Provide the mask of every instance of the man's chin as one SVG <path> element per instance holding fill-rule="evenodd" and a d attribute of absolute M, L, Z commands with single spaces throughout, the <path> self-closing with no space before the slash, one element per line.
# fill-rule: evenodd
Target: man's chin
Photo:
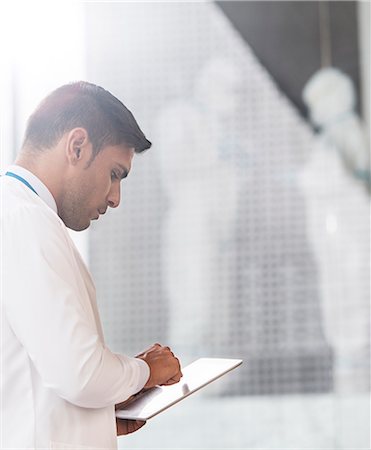
<path fill-rule="evenodd" d="M 66 227 L 74 231 L 81 231 L 85 230 L 90 226 L 91 222 L 90 219 L 87 223 L 81 224 L 82 223 L 77 224 L 64 221 Z"/>
<path fill-rule="evenodd" d="M 68 227 L 74 231 L 82 231 L 87 229 L 87 227 L 88 229 L 90 225 L 90 221 L 87 225 L 76 227 L 72 228 L 74 227 Z"/>

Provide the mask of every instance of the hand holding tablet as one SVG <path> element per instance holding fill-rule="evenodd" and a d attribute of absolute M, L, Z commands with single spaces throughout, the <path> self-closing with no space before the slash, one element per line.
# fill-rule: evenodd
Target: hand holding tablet
<path fill-rule="evenodd" d="M 179 383 L 167 386 L 157 386 L 147 390 L 144 390 L 133 396 L 126 401 L 117 405 L 116 413 L 116 417 L 123 419 L 138 420 L 146 421 L 195 392 L 229 372 L 242 364 L 242 360 L 238 359 L 204 358 L 200 358 L 182 369 L 183 375 Z"/>

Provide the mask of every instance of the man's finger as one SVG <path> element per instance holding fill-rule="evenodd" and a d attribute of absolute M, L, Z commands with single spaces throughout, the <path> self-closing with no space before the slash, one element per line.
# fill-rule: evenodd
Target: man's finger
<path fill-rule="evenodd" d="M 152 351 L 160 347 L 161 347 L 161 345 L 157 343 L 154 344 L 149 348 L 143 351 L 135 356 L 137 358 L 143 356 L 147 353 Z"/>
<path fill-rule="evenodd" d="M 180 373 L 176 375 L 168 380 L 165 384 L 165 385 L 169 385 L 174 384 L 179 382 L 182 376 L 182 374 Z"/>
<path fill-rule="evenodd" d="M 137 420 L 135 421 L 137 429 L 141 428 L 143 426 L 146 424 L 146 421 Z"/>
<path fill-rule="evenodd" d="M 179 380 L 174 380 L 173 378 L 167 381 L 167 382 L 162 385 L 166 386 L 171 385 L 178 383 Z"/>

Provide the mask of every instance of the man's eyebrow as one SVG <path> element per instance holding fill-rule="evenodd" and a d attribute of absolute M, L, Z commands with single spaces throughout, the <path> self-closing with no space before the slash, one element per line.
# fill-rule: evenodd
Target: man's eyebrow
<path fill-rule="evenodd" d="M 126 167 L 119 163 L 116 164 L 122 169 L 122 174 L 121 179 L 123 179 L 127 177 L 129 173 L 129 171 Z"/>

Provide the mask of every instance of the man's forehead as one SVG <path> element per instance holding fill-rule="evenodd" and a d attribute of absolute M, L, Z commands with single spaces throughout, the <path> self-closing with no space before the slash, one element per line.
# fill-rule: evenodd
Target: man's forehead
<path fill-rule="evenodd" d="M 120 150 L 124 152 L 124 153 L 127 152 L 131 154 L 134 154 L 135 152 L 135 148 L 125 144 L 123 144 L 118 146 L 117 146 Z"/>
<path fill-rule="evenodd" d="M 118 145 L 116 146 L 108 146 L 104 148 L 102 152 L 107 156 L 111 157 L 117 160 L 117 162 L 121 162 L 124 163 L 132 160 L 133 156 L 134 156 L 135 150 L 133 147 L 129 147 L 125 145 Z"/>

